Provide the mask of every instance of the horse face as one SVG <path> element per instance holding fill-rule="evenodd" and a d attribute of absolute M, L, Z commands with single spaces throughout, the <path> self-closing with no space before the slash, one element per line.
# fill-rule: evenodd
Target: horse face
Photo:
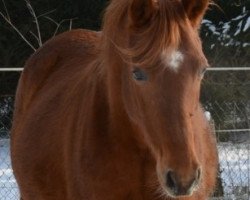
<path fill-rule="evenodd" d="M 165 192 L 170 196 L 176 198 L 180 196 L 191 196 L 198 186 L 202 177 L 202 170 L 199 144 L 197 143 L 198 139 L 204 130 L 205 123 L 203 112 L 199 104 L 200 88 L 201 81 L 205 70 L 207 66 L 207 62 L 202 50 L 198 34 L 196 30 L 197 23 L 200 19 L 201 14 L 197 14 L 197 17 L 193 16 L 183 24 L 179 33 L 180 37 L 178 48 L 167 48 L 157 52 L 155 58 L 152 63 L 148 66 L 137 64 L 135 66 L 130 64 L 128 68 L 123 68 L 123 91 L 124 103 L 127 112 L 130 118 L 138 128 L 139 132 L 151 150 L 156 160 L 157 165 L 156 169 L 159 182 Z M 136 31 L 139 32 L 138 27 L 145 27 L 145 23 L 149 22 L 149 18 L 157 7 L 154 3 L 158 2 L 153 0 L 154 4 L 143 5 L 148 9 L 143 13 L 147 13 L 145 20 L 138 20 L 139 24 L 132 25 L 137 27 Z M 189 3 L 184 3 L 188 16 L 193 7 Z M 130 43 L 142 40 L 132 33 Z M 199 12 L 203 14 L 206 6 L 202 5 Z M 134 22 L 138 15 L 133 15 Z M 150 8 L 154 9 L 149 12 Z"/>
<path fill-rule="evenodd" d="M 197 58 L 191 56 L 180 52 L 171 52 L 183 55 L 171 56 L 168 62 L 167 54 L 163 51 L 163 55 L 159 55 L 160 67 L 151 68 L 135 67 L 131 66 L 127 73 L 128 80 L 124 82 L 124 89 L 128 95 L 124 94 L 127 111 L 130 117 L 139 128 L 143 137 L 155 156 L 157 163 L 157 173 L 161 184 L 171 196 L 184 195 L 190 195 L 198 184 L 201 176 L 202 171 L 198 154 L 197 144 L 195 144 L 195 137 L 199 132 L 200 121 L 195 120 L 198 118 L 204 118 L 199 103 L 200 86 L 206 63 L 204 59 L 204 65 L 198 65 Z M 172 61 L 179 65 L 177 70 L 177 65 L 173 70 Z M 179 59 L 179 61 L 170 60 L 172 59 Z"/>

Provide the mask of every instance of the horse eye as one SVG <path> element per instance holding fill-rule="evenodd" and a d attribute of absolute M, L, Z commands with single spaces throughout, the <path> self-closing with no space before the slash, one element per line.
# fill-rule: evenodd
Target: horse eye
<path fill-rule="evenodd" d="M 146 73 L 144 73 L 146 72 L 138 68 L 135 68 L 133 71 L 133 78 L 138 81 L 147 81 L 148 79 L 148 77 Z"/>

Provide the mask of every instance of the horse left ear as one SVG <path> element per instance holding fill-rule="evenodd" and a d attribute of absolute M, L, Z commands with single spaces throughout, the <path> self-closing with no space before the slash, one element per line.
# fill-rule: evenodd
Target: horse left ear
<path fill-rule="evenodd" d="M 204 15 L 206 10 L 207 10 L 209 4 L 209 0 L 182 0 L 183 5 L 187 15 L 193 27 L 198 28 Z"/>
<path fill-rule="evenodd" d="M 158 0 L 131 0 L 130 12 L 131 22 L 131 26 L 134 28 L 140 28 L 147 25 L 151 20 L 153 16 L 154 16 L 158 9 Z"/>

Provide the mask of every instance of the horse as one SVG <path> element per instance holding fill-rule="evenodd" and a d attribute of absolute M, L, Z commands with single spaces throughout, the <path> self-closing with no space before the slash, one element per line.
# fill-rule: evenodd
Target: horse
<path fill-rule="evenodd" d="M 20 192 L 21 200 L 182 200 L 205 200 L 211 195 L 215 187 L 218 162 L 215 138 L 199 101 L 201 81 L 208 64 L 202 48 L 199 32 L 201 21 L 209 5 L 209 0 L 111 0 L 104 14 L 102 32 L 78 29 L 63 33 L 49 40 L 28 59 L 20 78 L 16 94 L 13 122 L 11 133 L 11 155 L 13 170 Z"/>

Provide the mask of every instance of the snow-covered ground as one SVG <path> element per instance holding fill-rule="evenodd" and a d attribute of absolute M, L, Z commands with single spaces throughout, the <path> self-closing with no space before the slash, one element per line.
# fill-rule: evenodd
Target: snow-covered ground
<path fill-rule="evenodd" d="M 0 200 L 17 200 L 19 199 L 19 195 L 17 185 L 14 178 L 13 173 L 12 175 L 11 164 L 9 154 L 9 140 L 5 139 L 0 139 Z"/>
<path fill-rule="evenodd" d="M 220 160 L 220 164 L 221 174 L 223 185 L 224 191 L 226 196 L 225 200 L 249 200 L 250 186 L 250 144 L 233 144 L 225 143 L 218 146 Z M 14 178 L 12 173 L 9 154 L 9 140 L 3 138 L 0 142 L 0 200 L 18 200 L 19 198 L 18 189 Z"/>
<path fill-rule="evenodd" d="M 229 195 L 231 200 L 250 200 L 250 143 L 241 144 L 221 143 L 218 147 L 220 162 L 220 168 L 223 187 L 225 195 Z"/>

